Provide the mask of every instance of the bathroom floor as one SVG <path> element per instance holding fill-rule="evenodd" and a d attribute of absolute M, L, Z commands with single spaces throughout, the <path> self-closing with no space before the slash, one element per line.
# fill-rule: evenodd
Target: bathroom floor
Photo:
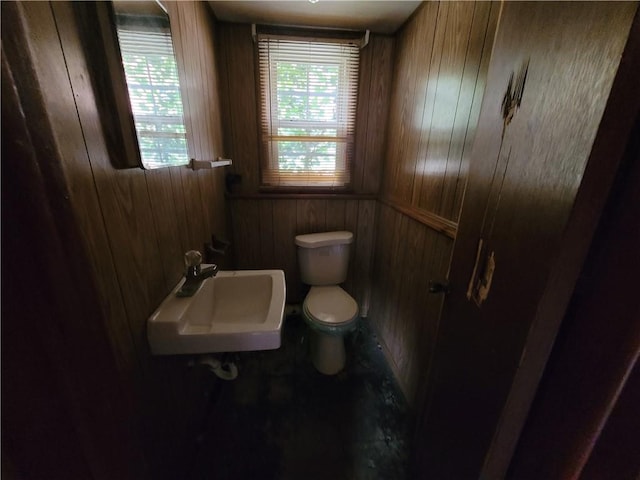
<path fill-rule="evenodd" d="M 343 480 L 405 479 L 411 433 L 408 407 L 387 364 L 367 320 L 361 320 L 357 329 L 346 338 L 347 362 L 345 370 L 334 376 L 324 376 L 315 370 L 308 357 L 307 327 L 299 316 L 288 316 L 283 327 L 283 345 L 279 350 L 235 354 L 232 358 L 239 368 L 239 378 L 230 382 L 220 381 L 219 396 L 206 420 L 195 461 L 188 480 L 241 480 L 245 479 L 276 480 L 322 479 Z"/>

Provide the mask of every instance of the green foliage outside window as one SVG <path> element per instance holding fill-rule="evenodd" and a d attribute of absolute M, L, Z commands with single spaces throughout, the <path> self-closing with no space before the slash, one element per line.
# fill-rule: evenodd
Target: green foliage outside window
<path fill-rule="evenodd" d="M 349 188 L 354 149 L 359 53 L 359 42 L 347 39 L 326 37 L 322 39 L 274 33 L 258 34 L 258 52 L 261 114 L 260 132 L 262 169 L 262 184 L 267 187 L 292 187 L 343 189 Z"/>
<path fill-rule="evenodd" d="M 337 135 L 337 102 L 339 71 L 339 66 L 335 64 L 325 64 L 276 62 L 277 110 L 278 125 L 277 132 L 279 136 L 323 137 Z M 288 171 L 334 171 L 336 163 L 337 145 L 335 141 L 316 141 L 307 139 L 292 141 L 278 141 L 278 163 L 280 169 Z"/>

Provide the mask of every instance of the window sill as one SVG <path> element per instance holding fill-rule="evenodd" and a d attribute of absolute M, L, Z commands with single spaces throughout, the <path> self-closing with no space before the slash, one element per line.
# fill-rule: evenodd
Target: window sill
<path fill-rule="evenodd" d="M 295 191 L 289 192 L 280 190 L 278 191 L 267 191 L 256 193 L 226 193 L 226 198 L 231 200 L 238 199 L 262 199 L 266 200 L 273 199 L 330 199 L 339 200 L 343 199 L 354 200 L 375 200 L 379 197 L 375 194 L 361 194 L 350 192 L 311 192 Z"/>

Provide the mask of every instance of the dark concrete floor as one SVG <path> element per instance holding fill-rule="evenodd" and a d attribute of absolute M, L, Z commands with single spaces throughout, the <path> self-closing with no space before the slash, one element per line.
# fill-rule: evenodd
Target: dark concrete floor
<path fill-rule="evenodd" d="M 232 357 L 239 369 L 239 378 L 230 382 L 219 382 L 221 389 L 204 425 L 195 461 L 189 473 L 190 480 L 217 480 L 270 479 L 285 480 L 312 479 L 350 480 L 405 479 L 410 442 L 410 420 L 407 406 L 366 319 L 360 321 L 357 329 L 346 338 L 347 362 L 345 370 L 334 376 L 324 376 L 316 371 L 308 357 L 308 330 L 300 317 L 290 315 L 284 323 L 282 348 L 272 351 L 239 353 Z"/>

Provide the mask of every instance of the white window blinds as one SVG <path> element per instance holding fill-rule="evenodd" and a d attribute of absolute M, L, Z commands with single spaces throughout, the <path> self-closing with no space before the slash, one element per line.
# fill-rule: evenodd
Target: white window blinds
<path fill-rule="evenodd" d="M 262 184 L 271 187 L 308 187 L 343 188 L 350 184 L 351 169 L 354 147 L 359 57 L 359 47 L 354 40 L 332 39 L 318 39 L 260 34 L 258 38 L 261 114 Z"/>
<path fill-rule="evenodd" d="M 117 29 L 123 64 L 142 160 L 145 168 L 155 168 L 188 162 L 186 133 L 183 116 L 183 108 L 177 67 L 169 28 L 137 28 L 129 26 L 123 27 L 119 25 Z"/>

